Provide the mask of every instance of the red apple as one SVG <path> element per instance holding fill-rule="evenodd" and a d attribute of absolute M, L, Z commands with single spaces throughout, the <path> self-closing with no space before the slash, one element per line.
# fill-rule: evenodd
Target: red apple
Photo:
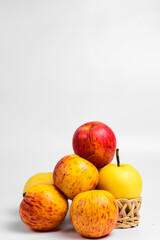
<path fill-rule="evenodd" d="M 98 168 L 100 168 L 108 164 L 112 161 L 115 154 L 116 148 L 116 138 L 114 132 L 105 124 L 101 122 L 95 121 L 91 122 L 89 122 L 84 124 L 78 128 L 75 132 L 73 136 L 73 141 L 72 141 L 74 153 L 85 159 L 86 159 L 92 163 Z"/>

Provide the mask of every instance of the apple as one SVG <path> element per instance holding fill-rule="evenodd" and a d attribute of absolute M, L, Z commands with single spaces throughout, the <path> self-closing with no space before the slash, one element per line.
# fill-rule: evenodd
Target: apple
<path fill-rule="evenodd" d="M 68 209 L 68 202 L 65 196 L 59 191 L 58 191 L 56 187 L 50 184 L 38 184 L 29 189 L 29 190 L 23 198 L 19 208 L 19 213 L 22 220 L 25 224 L 31 228 L 36 230 L 43 231 L 51 230 L 55 228 L 61 224 L 65 217 Z"/>
<path fill-rule="evenodd" d="M 43 183 L 52 184 L 53 184 L 53 172 L 45 172 L 41 173 L 38 173 L 29 178 L 25 184 L 23 190 L 23 196 L 25 196 L 25 195 L 31 187 L 37 184 Z"/>
<path fill-rule="evenodd" d="M 116 199 L 122 198 L 133 199 L 138 198 L 141 196 L 142 188 L 142 180 L 140 175 L 136 168 L 128 164 L 124 164 L 120 165 L 119 154 L 119 150 L 118 148 L 116 152 L 117 160 L 117 164 L 112 163 L 103 167 L 100 171 L 99 174 L 100 172 L 99 182 L 97 188 L 106 190 L 110 192 L 114 195 Z"/>
<path fill-rule="evenodd" d="M 53 177 L 54 185 L 62 191 L 69 199 L 73 199 L 78 193 L 85 191 L 94 189 L 97 186 L 99 178 L 99 173 L 97 169 L 93 164 L 86 160 L 74 154 L 70 154 L 62 158 L 56 165 L 53 172 Z"/>
<path fill-rule="evenodd" d="M 84 124 L 77 129 L 74 134 L 72 142 L 74 153 L 85 159 L 86 159 L 92 163 L 98 168 L 100 168 L 108 164 L 112 161 L 115 154 L 116 148 L 116 138 L 114 132 L 105 124 L 101 122 L 95 121 L 91 122 L 89 122 Z"/>
<path fill-rule="evenodd" d="M 118 216 L 118 205 L 115 199 L 112 194 L 104 190 L 90 190 L 92 191 L 88 191 L 81 193 L 79 193 L 73 200 L 70 207 L 70 218 L 73 225 L 75 229 L 78 233 L 84 237 L 93 238 L 98 238 L 104 236 L 108 234 L 114 229 L 117 222 Z"/>

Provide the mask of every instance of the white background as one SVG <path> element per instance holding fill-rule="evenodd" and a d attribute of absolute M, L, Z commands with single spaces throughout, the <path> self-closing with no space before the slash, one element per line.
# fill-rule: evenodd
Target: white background
<path fill-rule="evenodd" d="M 142 203 L 140 224 L 138 227 L 126 230 L 114 230 L 106 239 L 159 239 L 160 190 L 159 186 L 160 182 L 160 152 L 159 148 L 160 136 L 160 4 L 158 0 L 111 1 L 63 0 L 32 0 L 24 1 L 0 0 L 0 171 L 0 239 L 82 239 L 74 230 L 68 217 L 57 232 L 38 233 L 31 230 L 22 223 L 18 214 L 18 208 L 22 198 L 23 187 L 28 178 L 39 172 L 53 171 L 56 162 L 65 155 L 72 153 L 72 136 L 77 127 L 84 123 L 95 120 L 104 122 L 112 128 L 117 138 L 117 145 L 120 149 L 120 155 L 121 163 L 129 163 L 138 169 L 143 179 Z"/>

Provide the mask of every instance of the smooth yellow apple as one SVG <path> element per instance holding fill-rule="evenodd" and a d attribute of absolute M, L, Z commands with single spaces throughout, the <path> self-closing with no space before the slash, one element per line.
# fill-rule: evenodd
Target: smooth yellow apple
<path fill-rule="evenodd" d="M 138 198 L 141 196 L 142 188 L 142 180 L 140 175 L 136 168 L 128 164 L 124 164 L 120 165 L 119 160 L 119 155 L 118 148 L 116 152 L 117 158 L 117 164 L 109 164 L 100 169 L 99 181 L 98 185 L 98 189 L 101 189 L 106 190 L 113 194 L 116 199 L 121 198 L 133 199 Z"/>
<path fill-rule="evenodd" d="M 30 189 L 32 187 L 38 184 L 44 184 L 42 183 L 51 184 L 53 185 L 54 184 L 53 181 L 53 172 L 44 172 L 42 173 L 38 173 L 29 178 L 27 182 L 26 182 L 24 187 L 23 190 L 23 196 L 25 196 L 25 195 Z"/>

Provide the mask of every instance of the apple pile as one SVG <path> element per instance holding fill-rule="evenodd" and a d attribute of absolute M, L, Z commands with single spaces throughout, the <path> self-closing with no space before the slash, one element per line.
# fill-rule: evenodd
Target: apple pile
<path fill-rule="evenodd" d="M 120 165 L 119 158 L 119 152 L 116 148 L 116 138 L 114 133 L 106 124 L 99 122 L 89 122 L 79 127 L 75 132 L 73 136 L 73 146 L 74 154 L 66 155 L 58 161 L 53 171 L 48 173 L 39 173 L 31 177 L 26 183 L 23 190 L 23 199 L 19 208 L 19 213 L 22 220 L 26 225 L 35 230 L 41 231 L 45 231 L 54 229 L 62 223 L 67 213 L 69 207 L 68 203 L 68 199 L 72 200 L 70 208 L 70 219 L 76 231 L 84 237 L 97 238 L 107 235 L 115 228 L 118 218 L 118 209 L 117 198 L 128 198 L 128 199 L 140 197 L 142 189 L 142 183 L 141 176 L 135 168 L 128 164 L 124 164 Z M 114 159 L 115 151 L 117 158 L 117 165 L 110 162 Z"/>

